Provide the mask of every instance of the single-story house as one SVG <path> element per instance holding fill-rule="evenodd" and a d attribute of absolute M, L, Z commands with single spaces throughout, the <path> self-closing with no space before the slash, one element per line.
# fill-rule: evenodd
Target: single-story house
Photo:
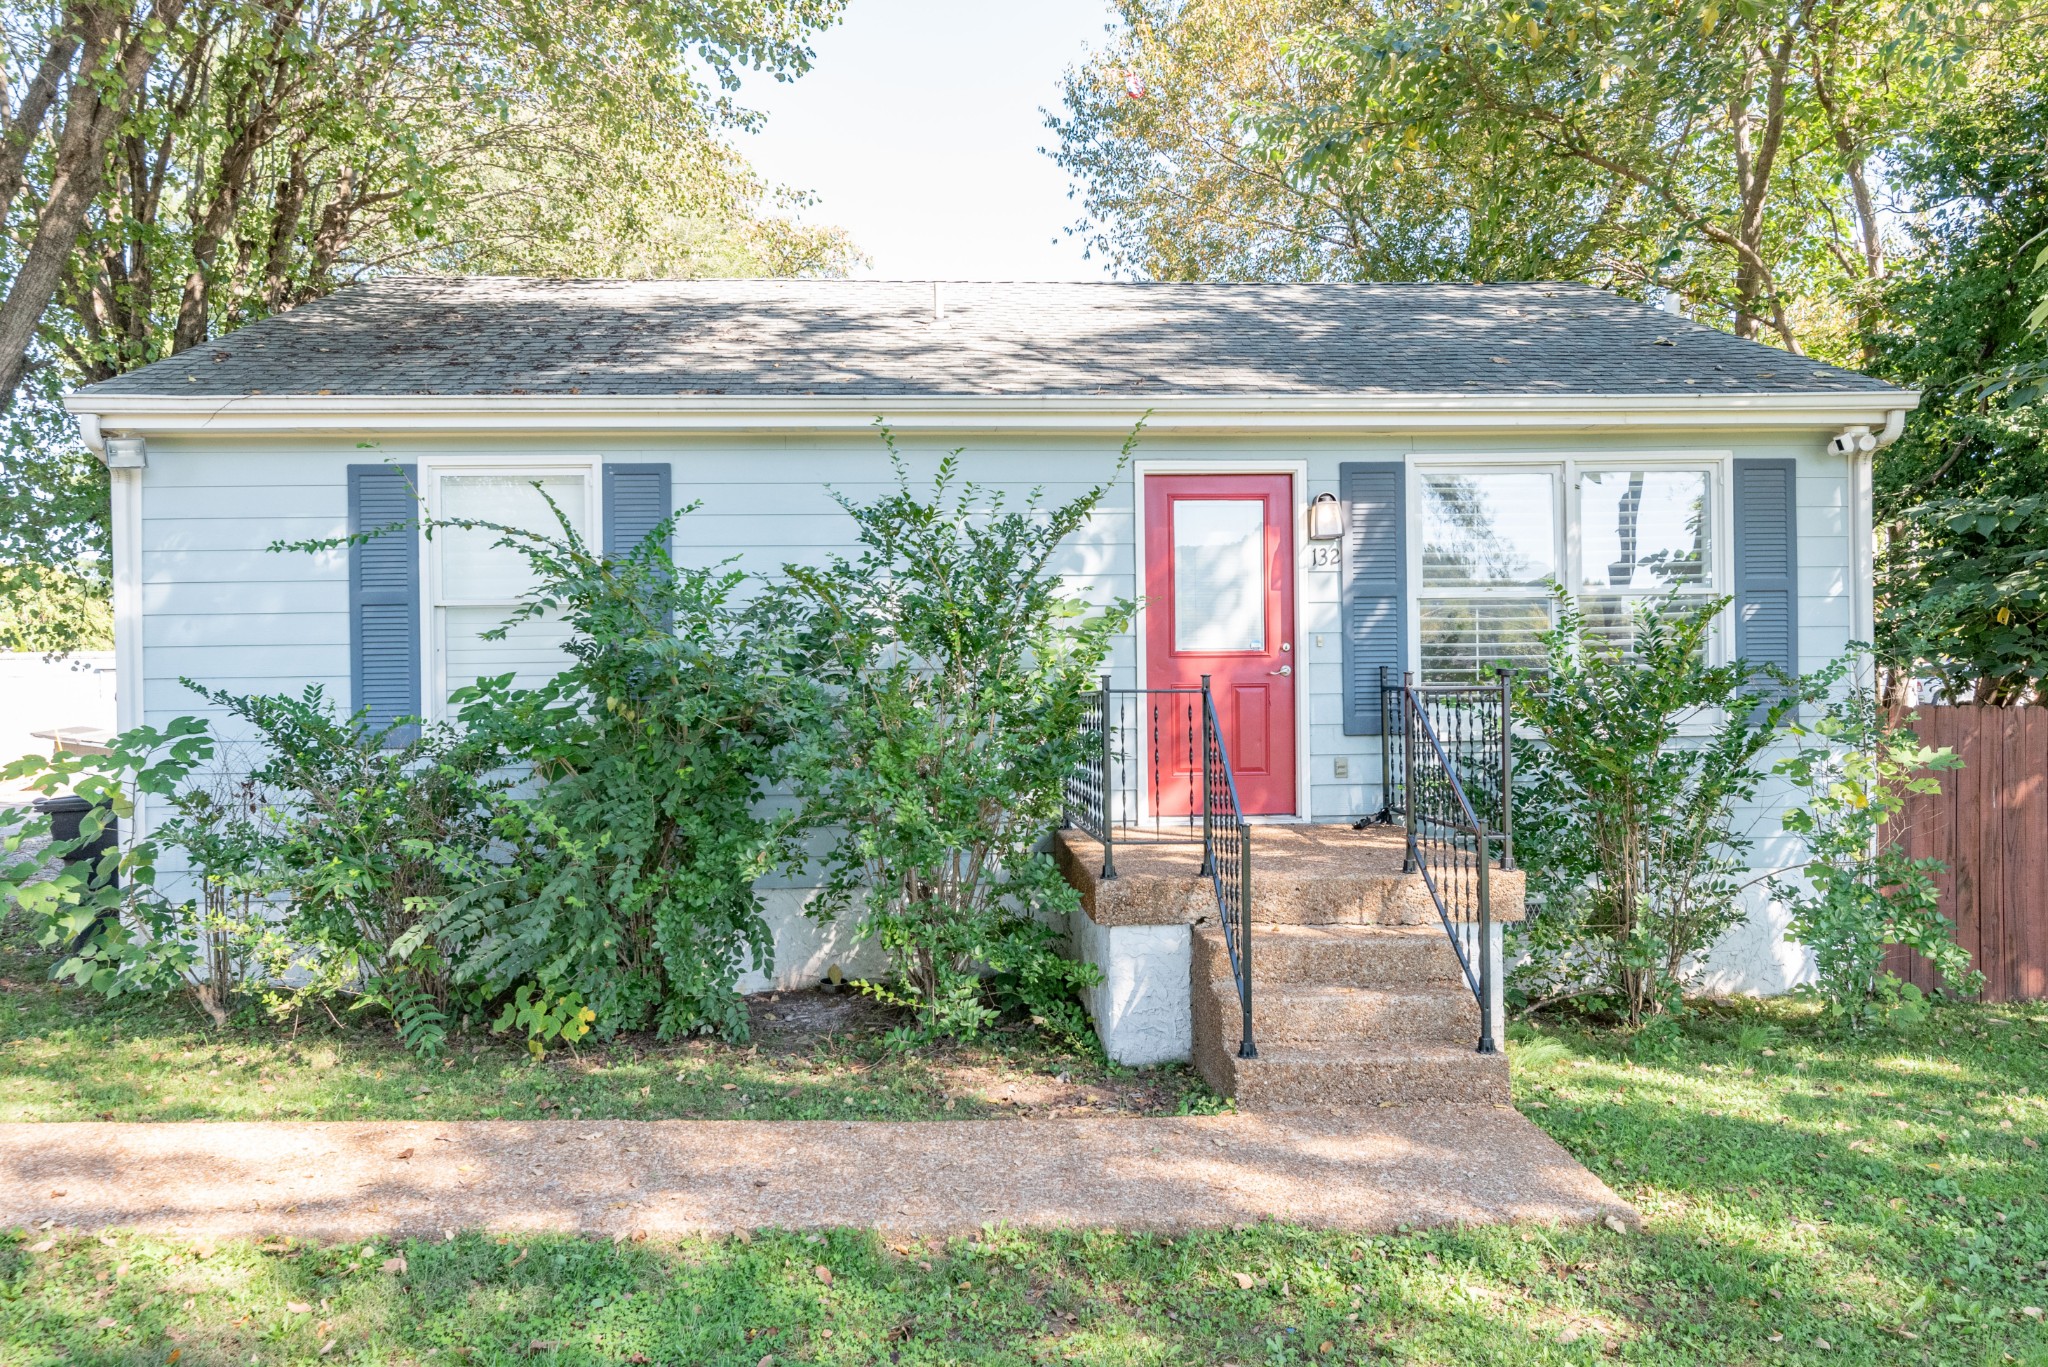
<path fill-rule="evenodd" d="M 484 673 L 548 670 L 556 645 L 543 626 L 484 642 L 519 592 L 515 566 L 455 536 L 318 555 L 267 552 L 274 540 L 330 537 L 411 515 L 409 479 L 439 515 L 528 516 L 538 478 L 601 544 L 619 546 L 686 501 L 673 553 L 761 572 L 850 544 L 850 524 L 829 491 L 870 494 L 890 479 L 877 418 L 918 458 L 964 446 L 967 474 L 987 488 L 1068 495 L 1111 477 L 1119 441 L 1149 412 L 1144 441 L 1061 568 L 1089 599 L 1141 598 L 1142 615 L 1111 661 L 1119 684 L 1159 688 L 1215 674 L 1245 810 L 1270 822 L 1343 823 L 1380 807 L 1379 670 L 1453 683 L 1530 655 L 1551 611 L 1544 581 L 1558 577 L 1619 632 L 1631 600 L 1667 589 L 1734 597 L 1714 649 L 1808 671 L 1872 634 L 1871 451 L 1897 435 L 1916 394 L 1742 339 L 1579 284 L 1039 284 L 736 280 L 669 282 L 387 277 L 352 287 L 66 398 L 88 442 L 111 466 L 119 720 L 124 727 L 204 710 L 180 676 L 239 691 L 297 690 L 310 682 L 378 717 L 442 713 L 449 691 Z M 1804 968 L 1763 902 L 1716 957 L 1721 987 L 1782 991 Z M 803 983 L 855 951 L 800 916 L 804 889 L 774 891 L 778 979 Z M 1768 801 L 1758 809 L 1759 858 L 1776 857 Z"/>

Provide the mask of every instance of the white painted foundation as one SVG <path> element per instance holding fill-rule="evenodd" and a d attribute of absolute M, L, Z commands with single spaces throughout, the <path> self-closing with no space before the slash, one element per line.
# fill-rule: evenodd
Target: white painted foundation
<path fill-rule="evenodd" d="M 1070 917 L 1071 943 L 1075 956 L 1100 968 L 1104 982 L 1082 994 L 1109 1059 L 1130 1067 L 1189 1060 L 1192 1051 L 1191 932 L 1187 925 L 1101 926 L 1078 908 Z"/>
<path fill-rule="evenodd" d="M 889 959 L 873 938 L 863 938 L 858 931 L 863 909 L 857 904 L 847 907 L 831 922 L 821 922 L 808 914 L 807 906 L 818 890 L 779 888 L 762 891 L 763 913 L 773 935 L 772 967 L 769 973 L 743 972 L 738 980 L 738 991 L 744 993 L 814 987 L 836 964 L 846 978 L 871 978 L 885 975 Z"/>

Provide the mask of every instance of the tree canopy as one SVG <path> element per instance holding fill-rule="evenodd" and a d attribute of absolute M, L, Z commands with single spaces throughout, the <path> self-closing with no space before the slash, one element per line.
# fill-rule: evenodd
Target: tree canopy
<path fill-rule="evenodd" d="M 1897 176 L 1928 207 L 1912 226 L 1913 251 L 1884 291 L 1869 337 L 1876 373 L 1923 389 L 1922 405 L 1901 440 L 1878 463 L 1876 496 L 1885 549 L 1880 563 L 1879 632 L 1884 654 L 1907 671 L 1936 681 L 1948 697 L 2002 703 L 2042 699 L 2048 672 L 2048 404 L 2044 397 L 2048 339 L 2038 314 L 2048 283 L 2048 97 L 2036 74 L 2021 72 L 2005 88 L 1987 87 L 1947 111 L 1898 163 Z"/>
<path fill-rule="evenodd" d="M 1202 272 L 1367 278 L 1590 278 L 1626 289 L 1671 288 L 1694 315 L 1798 351 L 1838 354 L 1853 346 L 1890 259 L 1883 165 L 1920 124 L 2001 63 L 2000 46 L 2031 35 L 2035 16 L 2017 0 L 1960 8 L 1922 0 L 1678 0 L 1656 6 L 1605 0 L 1248 0 L 1123 0 L 1121 29 L 1104 51 L 1069 74 L 1057 156 L 1085 185 L 1084 231 L 1125 270 L 1171 276 Z"/>

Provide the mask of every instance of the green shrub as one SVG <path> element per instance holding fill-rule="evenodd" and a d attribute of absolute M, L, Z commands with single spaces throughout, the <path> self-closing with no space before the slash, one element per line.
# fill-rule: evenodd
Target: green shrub
<path fill-rule="evenodd" d="M 565 668 L 540 688 L 515 688 L 510 676 L 484 680 L 455 696 L 471 741 L 530 768 L 533 783 L 501 802 L 497 827 L 506 873 L 436 926 L 469 947 L 458 973 L 494 999 L 526 983 L 536 990 L 500 1023 L 554 1021 L 528 1037 L 572 1039 L 586 1018 L 600 1034 L 652 1026 L 665 1036 L 704 1030 L 743 1040 L 748 1020 L 736 986 L 742 971 L 771 967 L 772 939 L 755 886 L 761 877 L 800 858 L 801 814 L 763 804 L 780 771 L 778 751 L 817 713 L 815 686 L 790 667 L 785 637 L 770 613 L 746 611 L 736 600 L 744 576 L 728 567 L 678 567 L 666 550 L 679 512 L 649 533 L 627 556 L 606 558 L 592 550 L 557 509 L 561 529 L 554 536 L 486 525 L 528 561 L 536 583 L 505 627 L 544 614 L 571 628 Z"/>
<path fill-rule="evenodd" d="M 1632 649 L 1625 651 L 1589 625 L 1572 598 L 1559 589 L 1559 625 L 1544 635 L 1546 672 L 1516 681 L 1516 846 L 1528 870 L 1532 914 L 1515 945 L 1525 958 L 1509 979 L 1518 999 L 1530 1007 L 1565 998 L 1619 1013 L 1634 1027 L 1652 1013 L 1677 1007 L 1690 965 L 1742 916 L 1738 892 L 1750 842 L 1733 828 L 1734 808 L 1754 795 L 1762 776 L 1760 759 L 1786 717 L 1812 686 L 1739 662 L 1711 666 L 1705 659 L 1714 621 L 1728 599 L 1687 606 L 1674 598 L 1643 604 L 1636 614 Z"/>
<path fill-rule="evenodd" d="M 885 431 L 899 487 L 870 505 L 839 500 L 855 521 L 861 553 L 821 567 L 787 565 L 788 599 L 806 623 L 816 671 L 835 693 L 824 723 L 792 750 L 791 779 L 815 821 L 835 827 L 823 914 L 863 901 L 864 924 L 890 956 L 895 978 L 868 990 L 917 1011 L 923 1035 L 973 1036 L 1011 1008 L 1058 1032 L 1086 1030 L 1074 992 L 1096 980 L 1093 968 L 1061 957 L 1062 921 L 1077 899 L 1040 845 L 1060 816 L 1063 783 L 1079 757 L 1083 697 L 1132 611 L 1127 602 L 1094 612 L 1068 594 L 1049 564 L 1063 541 L 1086 522 L 1108 486 L 1048 509 L 1036 495 L 1017 509 L 967 483 L 955 493 L 960 453 L 945 458 L 927 497 L 913 492 L 903 460 Z"/>
<path fill-rule="evenodd" d="M 203 721 L 180 717 L 163 734 L 145 726 L 115 738 L 110 755 L 21 761 L 9 771 L 47 792 L 68 788 L 95 805 L 80 827 L 83 841 L 117 816 L 132 820 L 134 793 L 150 793 L 158 809 L 149 834 L 107 863 L 124 886 L 98 886 L 78 869 L 18 865 L 7 889 L 18 906 L 43 918 L 45 944 L 73 944 L 57 974 L 110 995 L 182 984 L 217 1026 L 249 990 L 261 986 L 275 1008 L 288 1010 L 310 996 L 341 993 L 386 1009 L 409 1047 L 432 1055 L 445 1040 L 456 971 L 463 948 L 422 932 L 454 899 L 497 871 L 486 859 L 495 797 L 505 784 L 488 776 L 496 757 L 447 726 L 409 727 L 411 739 L 339 714 L 317 685 L 300 696 L 237 696 L 186 682 L 252 728 L 253 765 L 231 765 Z M 190 897 L 167 895 L 156 868 L 175 852 Z"/>
<path fill-rule="evenodd" d="M 291 998 L 341 991 L 388 1012 L 408 1045 L 425 1054 L 437 1053 L 449 1029 L 466 944 L 432 931 L 446 907 L 498 873 L 487 857 L 498 805 L 508 784 L 497 751 L 450 726 L 412 721 L 372 727 L 361 713 L 345 717 L 317 685 L 300 695 L 239 696 L 183 682 L 252 728 L 257 759 L 250 771 L 251 805 L 260 804 L 265 830 L 248 834 L 255 875 L 281 904 L 278 914 L 302 987 Z M 191 831 L 178 828 L 158 832 L 158 839 L 191 847 Z"/>
<path fill-rule="evenodd" d="M 261 827 L 246 785 L 205 770 L 216 746 L 203 721 L 179 717 L 163 730 L 142 726 L 113 738 L 106 755 L 27 756 L 7 766 L 4 775 L 47 797 L 67 792 L 91 804 L 73 840 L 54 841 L 50 817 L 27 808 L 0 809 L 0 903 L 11 904 L 31 920 L 41 945 L 57 952 L 53 975 L 109 997 L 181 989 L 217 1024 L 224 1023 L 240 990 L 276 946 L 262 897 Z M 145 794 L 170 808 L 152 835 L 83 859 L 115 821 L 134 822 L 137 796 Z M 167 849 L 182 850 L 196 895 L 182 900 L 167 898 L 156 887 L 157 863 Z"/>
<path fill-rule="evenodd" d="M 1938 772 L 1962 767 L 1953 750 L 1926 748 L 1909 728 L 1886 726 L 1872 693 L 1861 688 L 1832 703 L 1814 724 L 1791 728 L 1802 744 L 1774 768 L 1797 788 L 1800 801 L 1783 815 L 1783 829 L 1803 841 L 1807 856 L 1798 879 L 1774 878 L 1771 890 L 1791 911 L 1790 934 L 1815 954 L 1816 981 L 1811 990 L 1826 1004 L 1829 1015 L 1855 1030 L 1875 1013 L 1913 1015 L 1922 1009 L 1919 990 L 1884 971 L 1886 946 L 1909 946 L 1930 961 L 1949 990 L 1968 995 L 1982 984 L 1965 950 L 1952 938 L 1953 924 L 1940 913 L 1933 877 L 1944 868 L 1938 859 L 1909 857 L 1898 845 L 1895 826 L 1910 795 L 1939 793 Z"/>

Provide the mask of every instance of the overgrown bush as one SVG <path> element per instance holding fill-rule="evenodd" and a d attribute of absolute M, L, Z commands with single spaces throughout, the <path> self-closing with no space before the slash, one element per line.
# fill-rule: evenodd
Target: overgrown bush
<path fill-rule="evenodd" d="M 1524 961 L 1511 975 L 1511 988 L 1528 1007 L 1571 998 L 1594 1010 L 1613 1010 L 1633 1026 L 1652 1013 L 1677 1007 L 1692 962 L 1743 916 L 1738 893 L 1750 841 L 1734 829 L 1735 807 L 1753 797 L 1762 777 L 1761 756 L 1812 685 L 1738 662 L 1712 666 L 1706 656 L 1714 620 L 1727 598 L 1689 606 L 1674 598 L 1644 603 L 1636 613 L 1632 649 L 1626 650 L 1589 625 L 1575 601 L 1560 588 L 1558 626 L 1544 635 L 1545 673 L 1516 680 L 1516 852 L 1529 869 L 1532 916 L 1517 939 Z"/>
<path fill-rule="evenodd" d="M 492 997 L 514 994 L 503 1025 L 520 1025 L 533 1037 L 574 1038 L 583 1022 L 602 1032 L 652 1027 L 665 1036 L 705 1029 L 743 1040 L 748 1020 L 736 988 L 740 973 L 771 964 L 772 938 L 754 885 L 762 876 L 800 857 L 801 813 L 763 803 L 779 771 L 777 752 L 817 714 L 815 687 L 789 666 L 786 643 L 770 614 L 748 612 L 737 599 L 744 577 L 734 569 L 677 566 L 666 549 L 677 517 L 660 524 L 623 558 L 593 552 L 558 509 L 554 536 L 476 522 L 439 524 L 486 530 L 525 558 L 536 580 L 520 608 L 493 635 L 543 614 L 572 629 L 563 670 L 539 688 L 515 688 L 511 676 L 487 679 L 455 696 L 470 740 L 530 769 L 531 782 L 498 806 L 504 875 L 438 919 L 433 930 L 466 946 L 458 974 Z"/>
<path fill-rule="evenodd" d="M 32 919 L 41 944 L 59 955 L 53 975 L 109 997 L 181 989 L 217 1024 L 224 1023 L 245 983 L 261 974 L 279 948 L 263 901 L 262 828 L 247 785 L 206 769 L 217 748 L 203 721 L 179 717 L 162 730 L 144 726 L 114 737 L 106 755 L 27 756 L 8 765 L 3 774 L 45 797 L 67 792 L 89 803 L 73 840 L 55 840 L 50 816 L 26 808 L 0 809 L 0 899 Z M 137 795 L 145 795 L 170 809 L 151 837 L 94 853 L 116 822 L 133 822 Z M 168 848 L 181 851 L 192 896 L 173 900 L 156 888 L 157 862 Z"/>
<path fill-rule="evenodd" d="M 1910 728 L 1887 726 L 1872 693 L 1858 688 L 1830 705 L 1813 725 L 1792 727 L 1800 748 L 1774 767 L 1794 784 L 1801 800 L 1783 816 L 1783 828 L 1803 841 L 1807 856 L 1797 878 L 1773 878 L 1771 890 L 1791 911 L 1790 935 L 1815 953 L 1816 982 L 1810 991 L 1825 1003 L 1829 1016 L 1856 1030 L 1876 1011 L 1916 1010 L 1918 991 L 1884 970 L 1886 946 L 1906 945 L 1928 959 L 1951 992 L 1974 994 L 1983 978 L 1972 970 L 1968 953 L 1952 938 L 1953 924 L 1940 913 L 1933 877 L 1944 868 L 1938 859 L 1909 857 L 1897 844 L 1898 830 L 1886 828 L 1903 814 L 1909 795 L 1939 793 L 1938 772 L 1962 767 L 1953 750 L 1924 747 Z"/>
<path fill-rule="evenodd" d="M 1094 612 L 1067 592 L 1050 565 L 1062 542 L 1087 522 L 1107 485 L 1053 508 L 1035 495 L 1019 508 L 959 480 L 959 452 L 943 460 L 927 495 L 915 492 L 895 442 L 884 432 L 899 487 L 871 504 L 839 500 L 855 523 L 861 552 L 820 567 L 786 566 L 790 599 L 806 621 L 818 675 L 835 693 L 826 721 L 792 749 L 791 780 L 815 820 L 836 828 L 822 913 L 863 900 L 866 926 L 891 957 L 893 981 L 869 986 L 878 997 L 915 1009 L 922 1035 L 972 1036 L 1013 1008 L 1057 1032 L 1080 1034 L 1086 1027 L 1074 993 L 1096 980 L 1094 969 L 1061 956 L 1063 920 L 1077 899 L 1040 845 L 1059 819 L 1064 780 L 1079 759 L 1082 698 L 1132 612 L 1127 602 Z"/>
<path fill-rule="evenodd" d="M 21 761 L 9 771 L 47 792 L 69 789 L 93 805 L 81 822 L 81 841 L 133 813 L 133 794 L 148 793 L 157 809 L 150 833 L 89 879 L 76 867 L 16 865 L 11 899 L 44 919 L 44 942 L 73 944 L 57 974 L 111 995 L 181 983 L 217 1026 L 254 987 L 287 1008 L 324 992 L 386 1009 L 407 1046 L 431 1055 L 446 1039 L 454 980 L 463 948 L 418 931 L 495 868 L 488 863 L 494 797 L 505 783 L 489 776 L 496 757 L 448 726 L 408 726 L 410 740 L 339 714 L 317 685 L 300 696 L 245 697 L 201 688 L 187 683 L 252 728 L 247 767 L 230 761 L 204 722 L 180 717 L 162 734 L 146 727 L 118 736 L 109 755 Z M 158 878 L 158 865 L 175 855 L 177 880 Z"/>
<path fill-rule="evenodd" d="M 256 759 L 248 774 L 246 806 L 259 813 L 266 829 L 245 836 L 256 865 L 250 872 L 280 904 L 276 915 L 294 951 L 294 976 L 310 995 L 337 990 L 388 1012 L 407 1045 L 425 1054 L 438 1052 L 449 1030 L 466 944 L 430 931 L 447 907 L 498 872 L 488 857 L 498 803 L 508 785 L 493 747 L 447 725 L 412 721 L 372 727 L 362 715 L 344 716 L 316 684 L 300 695 L 239 696 L 183 682 L 250 727 Z M 171 828 L 156 837 L 191 847 L 190 832 Z"/>

